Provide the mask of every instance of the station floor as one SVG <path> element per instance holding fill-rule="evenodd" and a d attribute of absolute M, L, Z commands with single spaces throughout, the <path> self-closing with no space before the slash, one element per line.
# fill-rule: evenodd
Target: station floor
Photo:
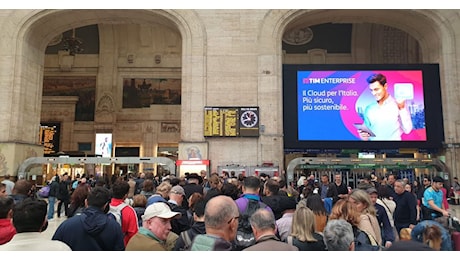
<path fill-rule="evenodd" d="M 43 233 L 46 235 L 51 239 L 55 231 L 60 224 L 68 218 L 62 215 L 65 215 L 63 214 L 62 213 L 60 218 L 57 218 L 56 212 L 53 220 L 49 222 L 47 230 Z M 451 215 L 456 217 L 460 219 L 460 205 L 455 205 L 449 204 L 449 208 L 448 210 L 451 214 Z"/>

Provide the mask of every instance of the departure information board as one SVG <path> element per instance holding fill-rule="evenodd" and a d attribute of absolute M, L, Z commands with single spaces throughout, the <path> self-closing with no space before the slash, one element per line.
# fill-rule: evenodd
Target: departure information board
<path fill-rule="evenodd" d="M 40 126 L 39 137 L 39 141 L 42 146 L 43 144 L 44 151 L 44 155 L 54 154 L 55 153 L 59 152 L 59 141 L 60 127 L 60 123 L 41 123 Z"/>
<path fill-rule="evenodd" d="M 257 137 L 259 136 L 259 107 L 205 107 L 204 112 L 204 137 Z"/>

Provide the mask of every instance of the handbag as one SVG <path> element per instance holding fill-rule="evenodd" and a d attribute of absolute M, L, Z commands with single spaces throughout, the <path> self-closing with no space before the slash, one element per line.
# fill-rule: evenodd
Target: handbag
<path fill-rule="evenodd" d="M 38 196 L 40 196 L 42 198 L 47 198 L 49 197 L 50 187 L 48 184 L 47 186 L 43 186 L 38 192 Z"/>

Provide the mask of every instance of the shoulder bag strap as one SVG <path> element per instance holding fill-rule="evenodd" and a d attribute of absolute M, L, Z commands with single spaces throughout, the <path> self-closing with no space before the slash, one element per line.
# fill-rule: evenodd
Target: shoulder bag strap
<path fill-rule="evenodd" d="M 378 245 L 378 243 L 376 239 L 373 235 L 364 230 L 361 231 L 365 232 L 368 235 L 371 241 L 371 244 L 374 245 Z M 378 224 L 378 222 L 376 226 L 372 221 L 372 220 L 369 215 L 366 216 L 368 217 L 370 224 L 371 222 L 372 229 L 373 229 L 375 234 L 377 234 L 377 232 L 375 232 L 375 227 L 376 227 L 380 228 Z"/>
<path fill-rule="evenodd" d="M 392 215 L 393 213 L 389 207 L 388 206 L 382 198 L 381 200 L 384 205 L 388 210 Z"/>
<path fill-rule="evenodd" d="M 188 233 L 188 231 L 182 231 L 180 235 L 184 242 L 186 248 L 190 248 L 192 244 L 192 242 Z"/>

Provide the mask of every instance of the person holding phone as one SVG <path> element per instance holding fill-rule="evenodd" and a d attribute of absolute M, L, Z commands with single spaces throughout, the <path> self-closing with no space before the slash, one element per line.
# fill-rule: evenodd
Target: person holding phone
<path fill-rule="evenodd" d="M 412 130 L 413 126 L 410 114 L 405 103 L 405 99 L 398 100 L 391 96 L 388 91 L 387 78 L 382 74 L 373 74 L 366 80 L 369 84 L 369 88 L 372 94 L 375 98 L 377 102 L 368 105 L 364 111 L 364 124 L 370 131 L 362 130 L 365 128 L 358 129 L 358 132 L 362 140 L 394 141 L 400 141 L 402 133 L 409 134 Z"/>

